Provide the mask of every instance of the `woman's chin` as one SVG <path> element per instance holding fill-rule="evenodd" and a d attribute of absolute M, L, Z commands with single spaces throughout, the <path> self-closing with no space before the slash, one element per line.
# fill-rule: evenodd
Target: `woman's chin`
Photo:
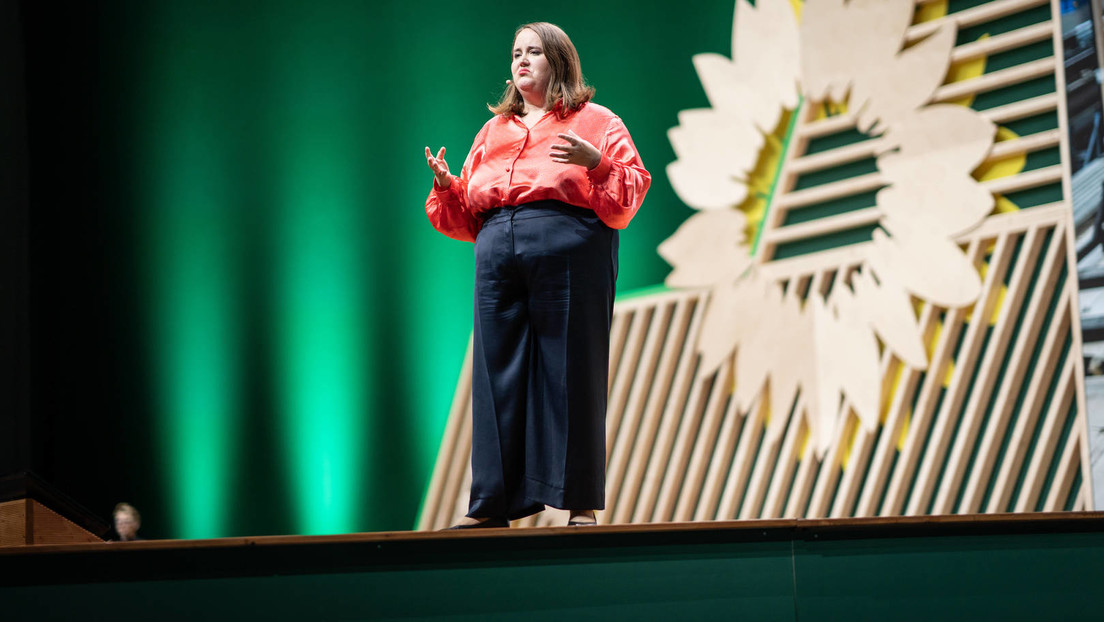
<path fill-rule="evenodd" d="M 516 88 L 523 93 L 529 93 L 533 91 L 536 85 L 534 80 L 527 76 L 523 76 L 513 81 Z"/>

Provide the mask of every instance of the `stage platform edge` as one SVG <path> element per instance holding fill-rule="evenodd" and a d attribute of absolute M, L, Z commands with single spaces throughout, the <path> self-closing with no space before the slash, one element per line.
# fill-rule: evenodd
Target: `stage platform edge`
<path fill-rule="evenodd" d="M 309 619 L 314 620 L 414 618 L 493 619 L 733 619 L 928 619 L 932 617 L 1030 619 L 1093 615 L 1100 607 L 1098 592 L 1104 581 L 1104 512 L 905 517 L 807 520 L 801 519 L 474 530 L 455 532 L 391 532 L 320 536 L 271 536 L 182 541 L 27 546 L 0 548 L 0 602 L 11 619 L 95 619 L 101 616 L 156 615 L 157 619 Z"/>

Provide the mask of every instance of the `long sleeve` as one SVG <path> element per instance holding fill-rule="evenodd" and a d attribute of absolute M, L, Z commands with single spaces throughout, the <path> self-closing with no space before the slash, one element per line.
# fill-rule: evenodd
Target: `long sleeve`
<path fill-rule="evenodd" d="M 590 183 L 589 198 L 591 207 L 608 226 L 617 229 L 626 228 L 639 209 L 651 182 L 651 176 L 645 168 L 626 127 L 619 117 L 614 117 L 608 126 L 599 149 L 602 153 L 601 163 L 586 174 Z"/>
<path fill-rule="evenodd" d="M 431 190 L 426 202 L 426 212 L 432 225 L 443 234 L 458 240 L 474 241 L 482 226 L 482 215 L 491 209 L 545 200 L 554 200 L 593 210 L 608 227 L 625 229 L 639 209 L 650 184 L 651 179 L 623 122 L 606 108 L 589 101 L 571 114 L 561 117 L 557 110 L 549 111 L 530 127 L 512 115 L 498 115 L 487 121 L 476 137 L 459 176 L 452 176 L 449 188 Z M 573 131 L 598 149 L 602 155 L 599 165 L 588 171 L 585 167 L 552 161 L 551 147 L 564 142 L 558 135 Z"/>
<path fill-rule="evenodd" d="M 474 242 L 482 224 L 482 219 L 477 216 L 468 204 L 467 193 L 468 183 L 473 169 L 482 159 L 486 150 L 485 141 L 488 128 L 486 124 L 476 137 L 459 176 L 451 175 L 451 185 L 443 189 L 439 188 L 435 180 L 426 201 L 425 207 L 426 213 L 433 227 L 446 236 L 462 241 Z"/>

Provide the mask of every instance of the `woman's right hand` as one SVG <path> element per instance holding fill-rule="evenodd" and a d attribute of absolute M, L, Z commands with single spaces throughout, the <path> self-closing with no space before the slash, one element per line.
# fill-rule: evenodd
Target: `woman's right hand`
<path fill-rule="evenodd" d="M 437 186 L 442 189 L 447 188 L 451 185 L 451 178 L 448 165 L 444 158 L 445 152 L 445 147 L 441 147 L 435 158 L 428 147 L 425 148 L 425 153 L 428 165 L 434 173 Z"/>

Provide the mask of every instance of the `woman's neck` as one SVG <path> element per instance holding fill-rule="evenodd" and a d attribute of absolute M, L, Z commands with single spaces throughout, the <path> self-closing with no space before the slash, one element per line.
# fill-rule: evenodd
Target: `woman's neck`
<path fill-rule="evenodd" d="M 534 113 L 538 114 L 542 114 L 551 108 L 547 105 L 548 99 L 544 98 L 538 102 L 534 99 L 530 99 L 523 94 L 524 108 L 523 114 L 527 116 Z"/>

